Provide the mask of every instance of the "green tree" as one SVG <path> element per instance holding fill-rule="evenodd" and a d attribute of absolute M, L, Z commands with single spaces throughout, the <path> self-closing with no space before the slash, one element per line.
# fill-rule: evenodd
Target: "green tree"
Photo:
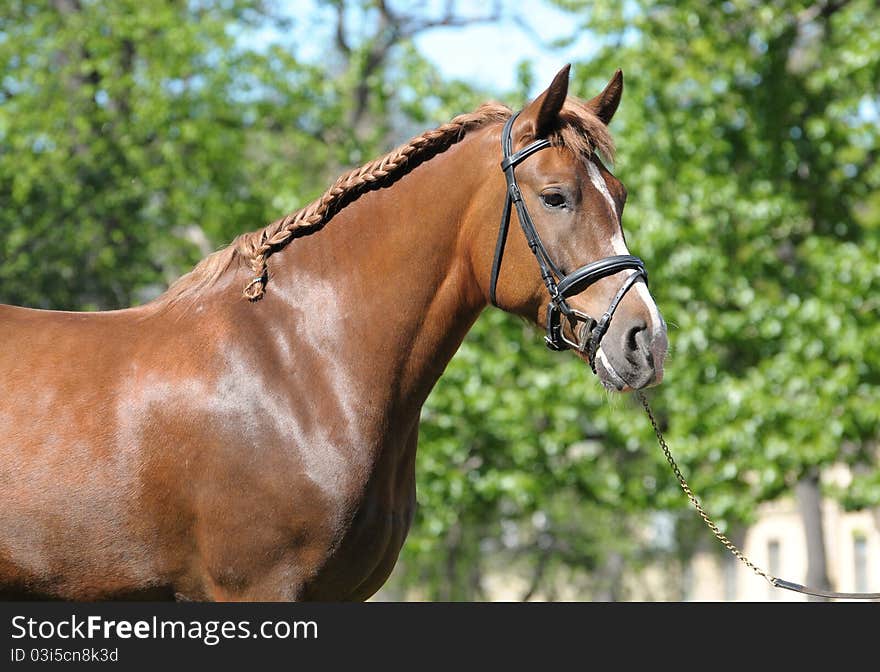
<path fill-rule="evenodd" d="M 653 291 L 670 325 L 671 350 L 665 384 L 653 395 L 674 449 L 697 492 L 726 528 L 735 531 L 753 516 L 757 503 L 794 493 L 801 506 L 811 555 L 809 583 L 826 583 L 817 495 L 821 470 L 838 461 L 851 464 L 857 476 L 845 492 L 834 492 L 849 508 L 879 504 L 880 360 L 877 294 L 880 287 L 880 168 L 877 163 L 880 108 L 880 56 L 876 2 L 643 2 L 634 3 L 559 2 L 601 45 L 597 54 L 574 68 L 574 91 L 589 97 L 618 66 L 626 71 L 626 94 L 613 126 L 620 147 L 617 172 L 631 193 L 624 221 L 631 249 L 649 261 Z M 478 324 L 428 402 L 423 431 L 421 504 L 428 509 L 403 555 L 404 567 L 435 568 L 430 575 L 446 592 L 458 576 L 458 595 L 472 595 L 473 572 L 451 572 L 450 553 L 470 568 L 485 561 L 478 544 L 501 537 L 497 524 L 516 525 L 521 539 L 543 538 L 531 520 L 559 522 L 550 513 L 566 500 L 567 538 L 582 542 L 578 563 L 598 575 L 615 561 L 613 534 L 648 524 L 647 511 L 670 509 L 678 520 L 678 554 L 686 556 L 707 533 L 692 516 L 636 408 L 625 400 L 607 400 L 576 362 L 538 351 L 534 335 L 491 311 Z M 656 554 L 677 555 L 647 544 L 622 551 L 631 567 Z M 469 541 L 457 526 L 486 530 Z M 585 436 L 590 450 L 572 461 L 572 447 L 582 447 Z M 541 567 L 540 544 L 532 544 L 533 568 Z M 600 521 L 597 512 L 619 511 L 617 519 Z M 456 464 L 458 482 L 441 476 Z"/>
<path fill-rule="evenodd" d="M 359 22 L 355 38 L 340 22 L 335 57 L 306 64 L 284 40 L 292 25 L 271 2 L 256 0 L 145 3 L 136 1 L 54 0 L 39 3 L 11 0 L 0 9 L 0 264 L 0 302 L 48 308 L 75 309 L 121 308 L 153 297 L 198 259 L 241 232 L 258 227 L 310 201 L 342 168 L 360 163 L 399 139 L 401 125 L 426 122 L 473 105 L 477 99 L 465 85 L 441 83 L 435 71 L 413 50 L 409 39 L 419 31 L 463 22 L 449 12 L 433 20 L 391 10 L 383 3 L 324 3 Z"/>
<path fill-rule="evenodd" d="M 643 0 L 631 3 L 561 2 L 581 21 L 577 29 L 594 31 L 601 46 L 598 56 L 574 71 L 581 88 L 593 88 L 616 66 L 626 71 L 626 94 L 615 124 L 620 147 L 619 174 L 629 189 L 630 245 L 649 262 L 653 290 L 670 325 L 671 350 L 665 384 L 654 398 L 669 426 L 669 440 L 713 512 L 732 521 L 748 519 L 755 504 L 798 488 L 809 536 L 821 533 L 815 494 L 821 469 L 841 460 L 854 466 L 857 478 L 842 498 L 851 507 L 880 504 L 877 452 L 880 435 L 880 340 L 877 297 L 880 293 L 880 238 L 878 153 L 880 97 L 880 8 L 868 0 L 764 3 L 742 0 L 714 3 Z M 814 557 L 810 578 L 823 583 L 822 559 Z"/>
<path fill-rule="evenodd" d="M 54 308 L 116 308 L 133 304 L 154 284 L 163 284 L 185 264 L 197 258 L 196 245 L 205 222 L 262 220 L 266 210 L 250 189 L 239 162 L 228 160 L 244 153 L 241 110 L 225 104 L 244 66 L 224 29 L 231 20 L 243 19 L 254 3 L 225 3 L 222 11 L 205 3 L 105 3 L 75 0 L 56 0 L 47 3 L 9 2 L 0 11 L 0 69 L 4 73 L 0 93 L 0 245 L 0 295 L 4 302 Z"/>
<path fill-rule="evenodd" d="M 565 1 L 578 30 L 591 30 L 601 48 L 595 58 L 576 66 L 572 90 L 585 98 L 597 92 L 618 65 L 626 71 L 626 94 L 613 125 L 620 149 L 617 172 L 631 193 L 624 221 L 631 249 L 648 261 L 653 292 L 670 324 L 671 353 L 665 385 L 654 395 L 675 451 L 705 502 L 731 525 L 748 520 L 755 503 L 798 488 L 808 513 L 820 470 L 840 458 L 863 468 L 842 499 L 849 507 L 880 504 L 876 451 L 880 426 L 878 324 L 880 169 L 877 165 L 880 67 L 877 6 L 864 0 L 810 3 L 590 3 Z M 413 45 L 419 32 L 498 18 L 498 9 L 467 18 L 450 2 L 433 14 L 417 3 L 339 0 L 318 3 L 322 57 L 308 59 L 288 35 L 296 25 L 271 3 L 249 0 L 150 3 L 55 0 L 39 3 L 14 0 L 0 10 L 0 302 L 66 309 L 117 308 L 148 299 L 210 250 L 310 201 L 341 171 L 490 97 L 517 105 L 540 83 L 522 63 L 516 92 L 484 91 L 444 79 Z M 512 570 L 524 580 L 518 597 L 553 597 L 560 580 L 577 586 L 581 596 L 628 598 L 627 572 L 660 558 L 675 571 L 694 543 L 694 521 L 632 400 L 606 394 L 580 360 L 544 350 L 539 333 L 497 310 L 488 310 L 467 339 L 424 409 L 417 469 L 420 510 L 388 592 L 404 597 L 416 585 L 427 598 L 484 598 L 486 573 Z M 651 536 L 658 509 L 682 516 L 677 547 L 661 534 Z"/>
<path fill-rule="evenodd" d="M 677 555 L 664 538 L 651 538 L 652 512 L 674 501 L 675 491 L 660 499 L 659 486 L 666 478 L 665 466 L 648 450 L 651 427 L 637 416 L 629 400 L 607 394 L 582 360 L 548 351 L 536 329 L 497 310 L 489 308 L 476 324 L 432 393 L 423 412 L 417 466 L 419 513 L 392 581 L 416 586 L 430 599 L 479 599 L 484 596 L 481 578 L 491 571 L 513 572 L 527 583 L 517 598 L 553 596 L 562 575 L 569 585 L 579 585 L 578 596 L 624 599 L 632 594 L 622 577 L 660 558 L 677 572 Z"/>
<path fill-rule="evenodd" d="M 333 29 L 326 37 L 329 48 L 320 62 L 302 60 L 286 37 L 292 26 L 268 4 L 254 0 L 149 3 L 57 0 L 42 3 L 10 2 L 0 14 L 0 302 L 66 310 L 120 308 L 151 298 L 208 251 L 309 201 L 344 167 L 355 165 L 424 127 L 434 125 L 503 92 L 479 92 L 461 82 L 446 82 L 415 48 L 411 39 L 420 32 L 495 18 L 493 13 L 462 19 L 451 5 L 436 15 L 375 2 L 329 2 L 320 4 Z M 584 383 L 583 367 L 548 356 L 533 331 L 493 310 L 479 326 L 426 412 L 420 455 L 419 490 L 423 513 L 408 545 L 407 574 L 434 585 L 433 594 L 458 599 L 480 596 L 479 573 L 465 569 L 468 556 L 489 568 L 483 552 L 494 544 L 533 573 L 534 593 L 552 564 L 600 565 L 608 527 L 591 524 L 598 514 L 571 521 L 552 493 L 563 486 L 568 500 L 593 498 L 599 490 L 616 502 L 617 477 L 586 469 L 569 447 L 597 428 L 568 421 L 578 417 L 577 404 L 558 405 L 564 386 Z M 519 543 L 501 547 L 497 541 L 511 525 L 522 528 Z M 514 103 L 521 102 L 531 74 L 524 66 Z M 442 571 L 436 571 L 437 539 L 455 541 L 443 547 Z M 502 380 L 508 390 L 493 389 Z"/>

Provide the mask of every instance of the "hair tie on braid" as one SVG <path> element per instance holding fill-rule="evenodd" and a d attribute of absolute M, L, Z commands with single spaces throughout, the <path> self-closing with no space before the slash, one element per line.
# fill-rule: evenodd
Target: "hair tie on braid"
<path fill-rule="evenodd" d="M 265 291 L 265 284 L 267 279 L 265 274 L 253 278 L 245 287 L 243 291 L 245 297 L 253 301 L 259 300 L 263 295 Z"/>

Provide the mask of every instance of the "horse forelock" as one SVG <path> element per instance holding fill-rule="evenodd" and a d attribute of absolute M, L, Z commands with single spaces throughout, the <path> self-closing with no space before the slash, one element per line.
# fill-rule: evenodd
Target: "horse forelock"
<path fill-rule="evenodd" d="M 615 146 L 612 135 L 605 124 L 586 106 L 585 102 L 573 97 L 568 97 L 559 115 L 560 123 L 556 131 L 551 134 L 549 138 L 554 146 L 565 147 L 572 151 L 578 158 L 586 159 L 597 150 L 608 161 L 613 162 L 615 155 Z"/>
<path fill-rule="evenodd" d="M 472 130 L 505 121 L 512 113 L 511 109 L 500 103 L 489 102 L 482 105 L 473 112 L 457 116 L 448 123 L 419 135 L 381 157 L 342 175 L 319 199 L 257 231 L 241 234 L 228 246 L 204 258 L 188 273 L 177 280 L 158 300 L 166 305 L 174 304 L 184 298 L 192 298 L 213 285 L 227 272 L 247 267 L 252 272 L 243 294 L 250 300 L 257 300 L 263 296 L 269 277 L 267 259 L 295 238 L 320 230 L 340 210 L 370 191 L 388 186 L 421 164 L 459 142 Z M 561 123 L 549 138 L 553 146 L 564 147 L 585 158 L 598 149 L 607 160 L 614 160 L 614 144 L 607 127 L 577 99 L 569 98 L 560 113 Z"/>

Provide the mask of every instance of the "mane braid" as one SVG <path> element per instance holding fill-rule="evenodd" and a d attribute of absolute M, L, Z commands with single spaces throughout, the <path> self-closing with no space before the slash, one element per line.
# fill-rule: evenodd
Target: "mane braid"
<path fill-rule="evenodd" d="M 243 289 L 243 295 L 253 303 L 264 296 L 269 279 L 268 258 L 295 238 L 311 234 L 323 228 L 340 210 L 368 192 L 389 186 L 421 164 L 462 140 L 469 131 L 488 124 L 506 120 L 511 114 L 510 108 L 499 103 L 485 103 L 473 112 L 457 116 L 449 122 L 415 137 L 382 157 L 344 174 L 317 200 L 255 232 L 241 234 L 227 247 L 206 257 L 189 273 L 177 280 L 159 300 L 169 305 L 212 284 L 238 260 L 245 261 L 253 273 Z M 563 124 L 550 138 L 554 146 L 565 146 L 579 154 L 587 154 L 596 148 L 610 158 L 613 154 L 613 143 L 604 125 L 577 101 L 574 105 L 568 104 L 562 114 Z"/>
<path fill-rule="evenodd" d="M 487 123 L 507 118 L 511 112 L 507 107 L 497 104 L 485 104 L 472 113 L 460 115 L 444 125 L 419 135 L 380 158 L 342 175 L 320 198 L 309 205 L 274 222 L 258 233 L 241 236 L 233 243 L 236 253 L 247 259 L 253 272 L 253 277 L 242 291 L 251 302 L 263 297 L 268 279 L 268 257 L 296 237 L 313 233 L 325 226 L 335 214 L 365 193 L 390 185 L 420 164 L 447 149 L 461 140 L 470 129 Z"/>

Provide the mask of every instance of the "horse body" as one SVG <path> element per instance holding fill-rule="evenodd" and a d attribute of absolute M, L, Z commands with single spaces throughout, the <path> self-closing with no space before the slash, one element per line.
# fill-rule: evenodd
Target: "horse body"
<path fill-rule="evenodd" d="M 5 307 L 0 310 L 1 368 L 7 373 L 0 436 L 0 530 L 0 574 L 10 592 L 29 590 L 41 595 L 86 599 L 171 593 L 183 598 L 342 599 L 368 597 L 382 584 L 393 566 L 415 510 L 414 464 L 418 417 L 423 401 L 480 310 L 477 300 L 464 301 L 467 267 L 456 262 L 459 210 L 438 208 L 430 189 L 463 146 L 403 179 L 394 191 L 372 193 L 339 215 L 340 225 L 286 248 L 270 294 L 254 306 L 239 297 L 241 283 L 223 282 L 191 304 L 149 304 L 140 308 L 106 313 L 65 313 Z M 407 197 L 411 188 L 428 200 Z M 346 264 L 333 257 L 346 249 Z"/>
<path fill-rule="evenodd" d="M 233 600 L 366 599 L 382 585 L 394 566 L 415 511 L 415 457 L 420 407 L 487 301 L 492 249 L 506 186 L 498 166 L 499 125 L 489 123 L 397 179 L 392 188 L 370 191 L 334 215 L 333 226 L 278 250 L 273 262 L 270 291 L 253 303 L 240 296 L 247 269 L 239 262 L 196 291 L 168 295 L 139 308 L 92 314 L 0 307 L 0 578 L 0 596 L 73 599 L 158 598 Z M 643 333 L 663 334 L 655 306 L 628 294 L 608 338 L 623 345 L 619 357 L 608 344 L 600 361 L 633 368 L 632 380 L 660 380 L 663 356 Z M 594 185 L 597 168 L 576 167 L 561 151 L 545 157 L 521 178 L 525 190 L 545 172 L 563 181 L 576 169 L 576 186 L 592 198 L 584 213 L 612 231 L 581 251 L 563 250 L 564 255 L 604 257 L 620 248 L 619 208 Z M 547 303 L 525 240 L 510 240 L 498 288 L 506 309 L 540 323 Z M 587 311 L 615 294 L 614 278 L 606 278 L 576 307 Z M 523 114 L 524 124 L 547 111 L 546 94 Z M 557 248 L 566 233 L 544 231 Z"/>

